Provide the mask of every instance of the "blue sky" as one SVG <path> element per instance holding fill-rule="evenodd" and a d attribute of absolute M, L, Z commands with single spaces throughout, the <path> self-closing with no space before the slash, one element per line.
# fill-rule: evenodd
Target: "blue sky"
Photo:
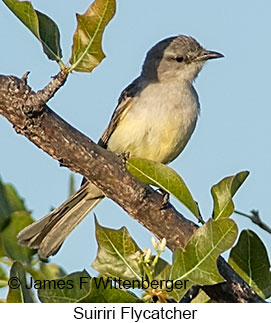
<path fill-rule="evenodd" d="M 221 2 L 213 0 L 197 1 L 172 0 L 168 1 L 154 0 L 119 0 L 116 16 L 106 29 L 103 45 L 107 58 L 90 74 L 73 73 L 66 84 L 49 103 L 50 107 L 63 118 L 96 142 L 106 127 L 121 90 L 139 75 L 146 51 L 158 41 L 171 35 L 186 34 L 195 37 L 204 47 L 224 53 L 225 58 L 208 62 L 200 74 L 195 84 L 201 103 L 201 114 L 196 130 L 184 152 L 170 165 L 183 177 L 199 204 L 205 220 L 210 216 L 212 211 L 211 186 L 224 177 L 242 170 L 250 170 L 250 176 L 235 197 L 236 209 L 247 212 L 254 208 L 259 209 L 263 220 L 270 224 L 270 172 L 271 158 L 270 141 L 271 135 L 270 122 L 271 118 L 270 99 L 270 57 L 271 47 L 270 36 L 271 22 L 270 18 L 271 2 L 267 0 L 253 1 L 240 1 L 230 0 Z M 69 170 L 59 167 L 58 163 L 23 137 L 16 134 L 8 122 L 0 116 L 0 175 L 5 182 L 13 183 L 26 201 L 27 207 L 32 210 L 35 219 L 45 215 L 51 207 L 56 207 L 67 197 Z M 42 52 L 40 44 L 34 37 L 1 2 L 0 7 L 0 36 L 1 40 L 0 63 L 0 73 L 20 76 L 30 70 L 29 83 L 35 91 L 42 88 L 58 70 L 58 65 L 48 59 Z M 59 253 L 50 260 L 61 265 L 69 272 L 85 268 L 91 272 L 90 266 L 96 255 L 93 216 L 89 215 L 63 244 Z M 35 8 L 47 14 L 59 25 L 64 56 L 64 62 L 68 61 L 71 51 L 72 38 L 76 25 L 75 12 L 84 13 L 91 0 L 69 1 L 50 1 L 34 0 Z M 94 211 L 103 226 L 118 228 L 124 225 L 141 247 L 150 247 L 151 234 L 124 212 L 110 200 L 105 200 Z M 250 228 L 262 237 L 266 245 L 270 247 L 270 236 L 245 219 L 233 215 L 240 229 Z M 192 219 L 187 211 L 173 200 L 177 208 Z M 78 186 L 81 176 L 76 176 Z"/>

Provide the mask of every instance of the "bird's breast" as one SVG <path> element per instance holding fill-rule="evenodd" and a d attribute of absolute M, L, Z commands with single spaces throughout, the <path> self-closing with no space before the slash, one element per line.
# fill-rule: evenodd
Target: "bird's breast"
<path fill-rule="evenodd" d="M 167 84 L 156 83 L 148 85 L 138 96 L 134 97 L 134 101 L 125 117 L 120 122 L 111 137 L 108 143 L 108 147 L 111 151 L 118 152 L 129 152 L 131 157 L 137 157 L 144 158 L 164 163 L 168 163 L 177 157 L 184 148 L 193 133 L 197 120 L 199 105 L 197 96 L 193 88 L 177 86 L 173 84 Z"/>

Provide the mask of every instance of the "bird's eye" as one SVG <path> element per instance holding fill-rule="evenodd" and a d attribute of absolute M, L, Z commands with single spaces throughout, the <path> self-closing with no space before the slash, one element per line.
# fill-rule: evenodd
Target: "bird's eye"
<path fill-rule="evenodd" d="M 177 57 L 175 58 L 177 62 L 181 63 L 184 59 L 182 56 Z"/>

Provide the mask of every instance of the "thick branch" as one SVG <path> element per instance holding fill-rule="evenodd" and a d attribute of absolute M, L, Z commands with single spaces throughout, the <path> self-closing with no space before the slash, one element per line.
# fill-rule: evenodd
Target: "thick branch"
<path fill-rule="evenodd" d="M 35 93 L 27 86 L 25 81 L 12 76 L 0 76 L 0 113 L 12 123 L 17 132 L 25 136 L 36 145 L 73 171 L 80 173 L 102 190 L 105 195 L 120 205 L 123 209 L 160 239 L 166 237 L 167 245 L 172 251 L 178 247 L 184 247 L 197 227 L 194 223 L 186 219 L 169 204 L 168 208 L 163 208 L 163 197 L 148 186 L 140 182 L 127 171 L 124 162 L 114 154 L 98 146 L 88 138 L 68 124 L 56 114 L 46 105 L 40 106 L 40 100 L 35 107 Z M 210 297 L 218 302 L 259 302 L 263 301 L 233 270 L 220 256 L 218 263 L 218 269 L 227 282 L 211 286 L 202 287 Z M 33 107 L 28 103 L 33 102 Z M 56 92 L 51 88 L 52 93 Z M 32 97 L 31 101 L 27 98 Z"/>

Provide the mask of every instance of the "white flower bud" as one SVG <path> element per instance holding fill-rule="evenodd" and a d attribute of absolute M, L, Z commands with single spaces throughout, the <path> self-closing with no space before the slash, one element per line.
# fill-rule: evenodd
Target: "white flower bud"
<path fill-rule="evenodd" d="M 146 253 L 145 257 L 144 258 L 145 261 L 147 261 L 151 258 L 152 252 L 150 248 L 149 248 Z"/>
<path fill-rule="evenodd" d="M 167 244 L 166 238 L 163 238 L 161 242 L 159 243 L 160 249 L 162 252 L 165 250 L 166 242 Z"/>
<path fill-rule="evenodd" d="M 135 253 L 131 255 L 131 258 L 137 260 L 141 259 L 140 258 L 140 254 L 141 255 L 140 251 L 136 251 Z"/>
<path fill-rule="evenodd" d="M 156 239 L 153 237 L 152 236 L 151 241 L 153 246 L 156 251 L 158 247 L 158 245 Z"/>

